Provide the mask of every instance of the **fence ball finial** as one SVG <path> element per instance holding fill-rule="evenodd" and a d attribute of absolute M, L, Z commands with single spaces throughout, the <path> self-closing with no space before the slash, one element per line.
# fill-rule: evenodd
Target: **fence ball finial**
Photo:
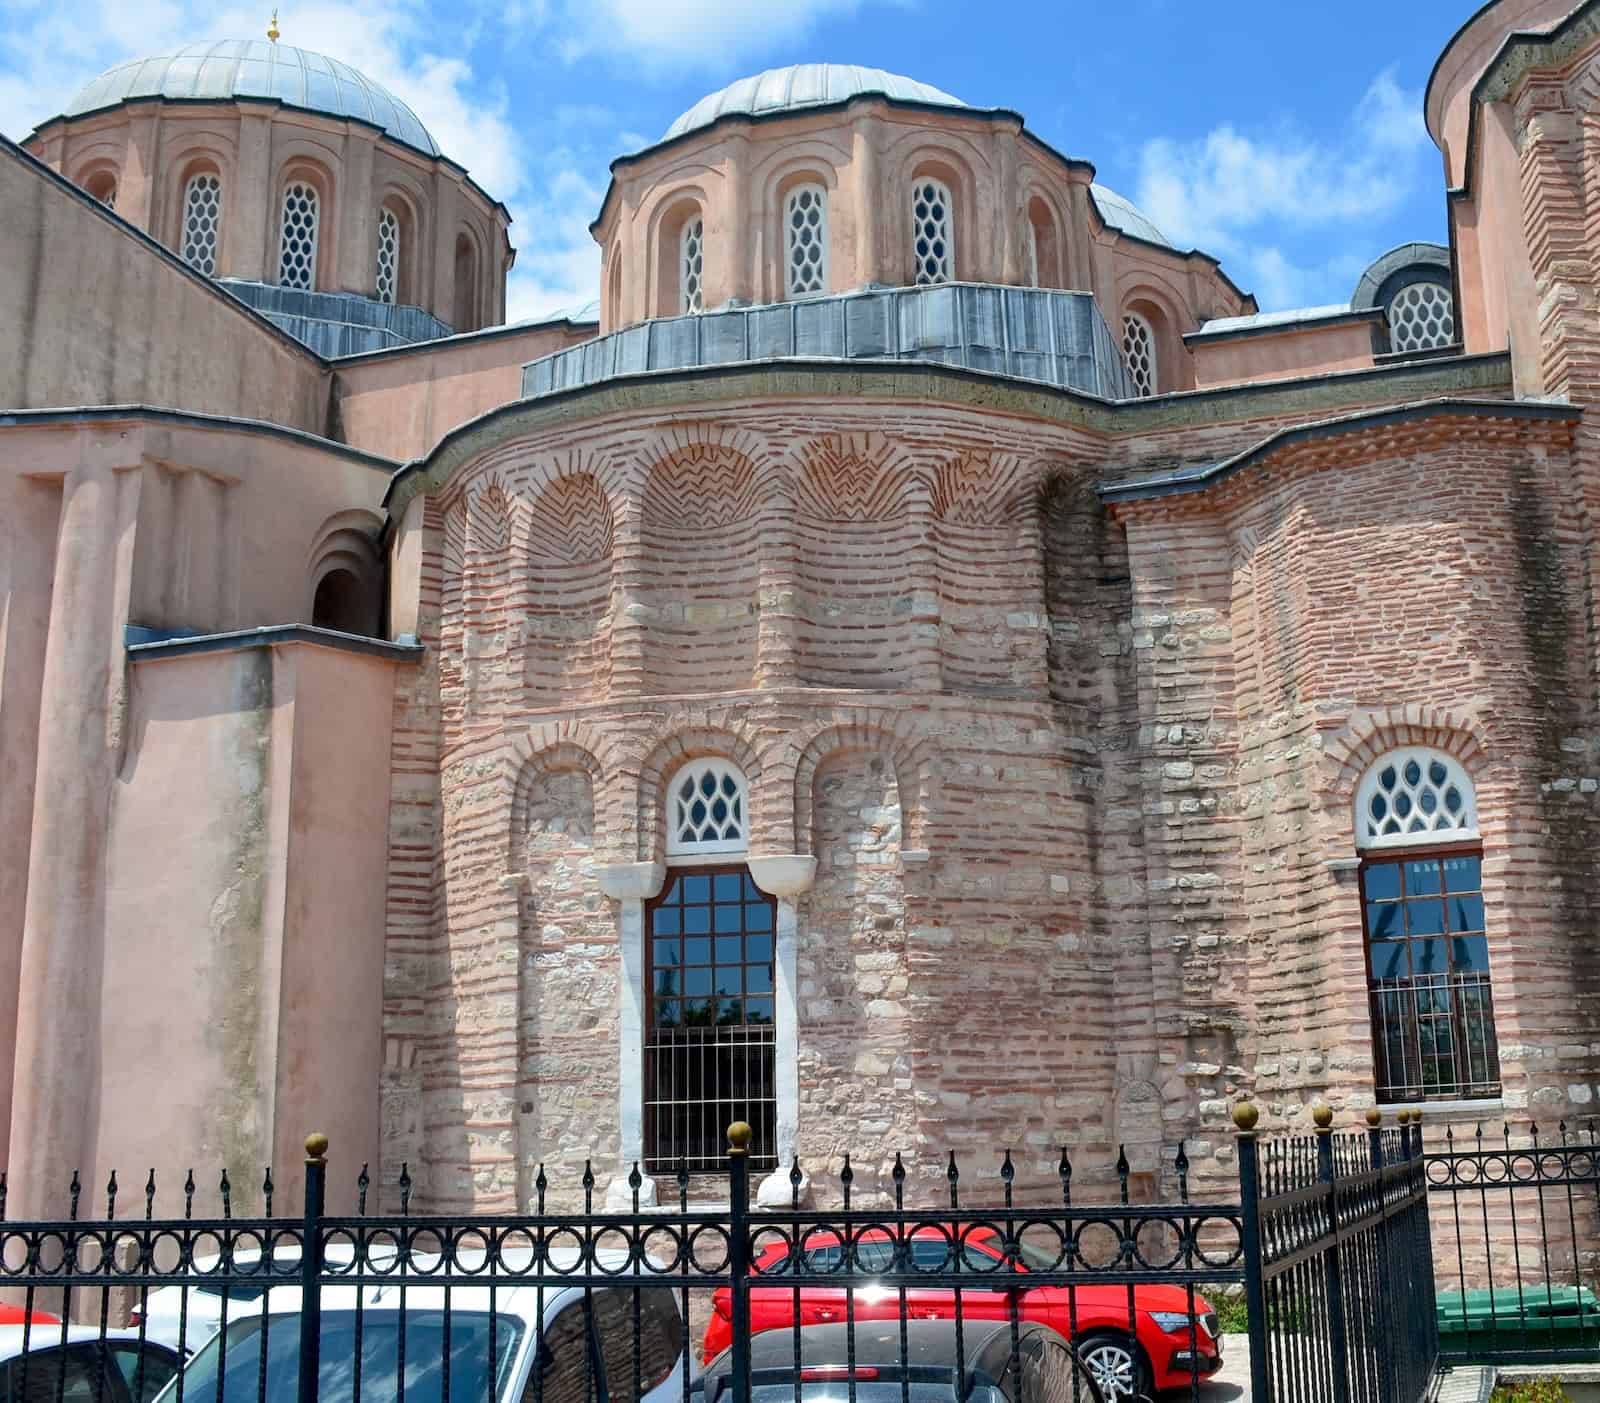
<path fill-rule="evenodd" d="M 305 1137 L 304 1146 L 308 1162 L 320 1163 L 324 1161 L 330 1144 L 329 1139 L 325 1134 L 313 1133 Z"/>
<path fill-rule="evenodd" d="M 1254 1133 L 1259 1122 L 1259 1110 L 1254 1104 L 1248 1101 L 1241 1101 L 1235 1105 L 1232 1114 L 1232 1118 L 1236 1127 L 1241 1133 L 1248 1134 Z"/>
<path fill-rule="evenodd" d="M 1382 1112 L 1378 1107 L 1374 1106 L 1367 1109 L 1365 1116 L 1365 1122 L 1369 1128 L 1375 1130 L 1380 1128 L 1382 1124 Z"/>
<path fill-rule="evenodd" d="M 1312 1108 L 1312 1117 L 1314 1124 L 1319 1132 L 1330 1132 L 1334 1116 L 1332 1108 L 1325 1102 L 1318 1102 Z"/>
<path fill-rule="evenodd" d="M 730 1153 L 741 1155 L 747 1154 L 754 1135 L 752 1127 L 745 1121 L 735 1121 L 726 1129 Z"/>

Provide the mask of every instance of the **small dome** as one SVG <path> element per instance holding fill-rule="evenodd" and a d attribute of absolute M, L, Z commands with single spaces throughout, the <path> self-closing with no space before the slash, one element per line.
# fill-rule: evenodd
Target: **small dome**
<path fill-rule="evenodd" d="M 837 64 L 802 64 L 769 70 L 737 81 L 701 99 L 673 122 L 661 139 L 667 141 L 712 124 L 725 115 L 736 114 L 757 117 L 844 102 L 859 95 L 881 95 L 894 101 L 965 109 L 968 104 L 932 86 L 876 68 Z"/>
<path fill-rule="evenodd" d="M 86 85 L 64 109 L 63 116 L 72 117 L 98 111 L 132 99 L 153 97 L 176 101 L 277 100 L 290 107 L 374 124 L 399 142 L 432 157 L 443 153 L 415 113 L 395 96 L 348 65 L 315 52 L 258 39 L 189 45 L 171 53 L 132 60 L 110 69 Z"/>
<path fill-rule="evenodd" d="M 1096 207 L 1106 225 L 1134 237 L 1169 248 L 1174 247 L 1157 226 L 1133 204 L 1115 191 L 1097 183 L 1090 187 Z"/>

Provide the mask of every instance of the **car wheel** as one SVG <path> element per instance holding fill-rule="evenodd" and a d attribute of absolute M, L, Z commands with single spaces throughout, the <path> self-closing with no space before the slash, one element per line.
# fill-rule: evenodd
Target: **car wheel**
<path fill-rule="evenodd" d="M 1153 1380 L 1142 1351 L 1130 1337 L 1121 1333 L 1105 1332 L 1085 1339 L 1079 1349 L 1079 1354 L 1097 1384 L 1107 1403 L 1151 1397 Z"/>

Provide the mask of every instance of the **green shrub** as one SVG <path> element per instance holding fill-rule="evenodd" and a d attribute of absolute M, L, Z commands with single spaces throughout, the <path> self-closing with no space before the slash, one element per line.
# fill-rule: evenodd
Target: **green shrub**
<path fill-rule="evenodd" d="M 1213 1297 L 1220 1332 L 1227 1334 L 1244 1333 L 1248 1331 L 1248 1308 L 1243 1294 Z"/>
<path fill-rule="evenodd" d="M 1570 1403 L 1570 1399 L 1559 1380 L 1552 1378 L 1499 1384 L 1491 1396 L 1491 1403 Z"/>

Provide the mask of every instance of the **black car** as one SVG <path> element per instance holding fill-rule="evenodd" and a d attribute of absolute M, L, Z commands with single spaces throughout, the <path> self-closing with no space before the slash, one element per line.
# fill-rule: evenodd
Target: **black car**
<path fill-rule="evenodd" d="M 1021 1322 L 1014 1328 L 1008 1321 L 968 1321 L 961 1327 L 959 1352 L 957 1324 L 952 1320 L 866 1322 L 853 1327 L 854 1403 L 891 1403 L 908 1398 L 914 1403 L 1104 1403 L 1102 1393 L 1063 1337 L 1042 1323 Z M 779 1329 L 758 1333 L 750 1342 L 751 1403 L 784 1403 L 799 1398 L 808 1403 L 840 1403 L 851 1396 L 851 1325 L 826 1323 L 798 1330 L 801 1366 L 795 1373 L 795 1331 Z M 731 1396 L 732 1349 L 715 1357 L 695 1385 L 696 1403 L 726 1403 Z"/>

